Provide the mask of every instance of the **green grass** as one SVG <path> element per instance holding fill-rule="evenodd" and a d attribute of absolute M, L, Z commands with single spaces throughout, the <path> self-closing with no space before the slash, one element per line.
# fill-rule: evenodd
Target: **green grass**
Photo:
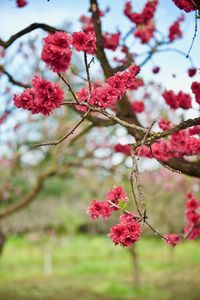
<path fill-rule="evenodd" d="M 119 247 L 115 247 L 108 238 L 100 236 L 93 237 L 89 236 L 76 236 L 72 238 L 47 238 L 34 241 L 27 237 L 23 238 L 16 237 L 9 240 L 5 247 L 3 255 L 0 260 L 0 300 L 72 300 L 108 299 L 161 300 L 200 300 L 200 259 L 199 242 L 186 242 L 176 248 L 173 254 L 171 248 L 159 239 L 142 239 L 137 245 L 137 251 L 139 256 L 140 276 L 141 283 L 140 287 L 133 285 L 133 274 L 132 261 L 129 252 L 125 249 Z M 44 250 L 48 248 L 52 255 L 53 272 L 49 275 L 44 274 Z"/>

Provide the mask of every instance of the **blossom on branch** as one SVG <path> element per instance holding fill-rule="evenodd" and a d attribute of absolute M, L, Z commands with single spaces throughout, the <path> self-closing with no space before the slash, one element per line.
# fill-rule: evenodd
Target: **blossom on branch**
<path fill-rule="evenodd" d="M 197 10 L 197 5 L 194 5 L 198 3 L 198 0 L 172 0 L 176 6 L 182 10 L 184 10 L 186 12 L 190 12 L 196 10 Z"/>
<path fill-rule="evenodd" d="M 141 235 L 141 225 L 137 222 L 135 221 L 134 216 L 133 214 L 124 214 L 120 216 L 120 223 L 113 226 L 110 231 L 109 236 L 111 238 L 115 245 L 120 245 L 124 247 L 131 247 L 134 243 L 138 241 Z"/>
<path fill-rule="evenodd" d="M 16 107 L 25 109 L 31 111 L 32 114 L 36 114 L 41 113 L 46 116 L 47 115 L 51 114 L 55 109 L 60 107 L 63 102 L 64 98 L 64 93 L 60 87 L 57 83 L 52 83 L 37 76 L 35 76 L 32 81 L 32 85 L 33 87 L 29 89 L 27 89 L 19 95 L 14 94 L 14 103 Z"/>
<path fill-rule="evenodd" d="M 200 83 L 196 82 L 193 82 L 191 86 L 192 92 L 194 93 L 196 102 L 199 104 L 200 104 Z"/>
<path fill-rule="evenodd" d="M 48 66 L 54 72 L 65 72 L 69 67 L 71 60 L 72 52 L 70 48 L 70 46 L 72 39 L 70 34 L 62 32 L 57 32 L 53 34 L 50 33 L 48 36 L 43 39 L 44 43 L 42 51 L 41 58 Z"/>
<path fill-rule="evenodd" d="M 164 237 L 166 238 L 166 242 L 170 245 L 174 247 L 178 245 L 181 241 L 182 239 L 180 235 L 173 233 L 171 234 L 166 234 Z"/>
<path fill-rule="evenodd" d="M 16 1 L 17 7 L 21 8 L 27 5 L 29 3 L 25 0 L 18 0 Z"/>
<path fill-rule="evenodd" d="M 95 31 L 87 32 L 88 33 L 81 31 L 83 32 L 79 31 L 81 32 L 74 32 L 72 36 L 72 44 L 73 46 L 78 52 L 82 51 L 92 55 L 95 54 L 96 48 L 96 36 L 94 32 Z"/>

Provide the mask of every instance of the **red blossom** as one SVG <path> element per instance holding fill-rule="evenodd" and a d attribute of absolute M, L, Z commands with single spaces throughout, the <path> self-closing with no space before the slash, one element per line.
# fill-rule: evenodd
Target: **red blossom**
<path fill-rule="evenodd" d="M 170 245 L 174 247 L 178 245 L 181 241 L 182 240 L 181 236 L 177 235 L 179 234 L 171 233 L 173 234 L 166 234 L 165 237 L 167 240 L 166 242 Z"/>
<path fill-rule="evenodd" d="M 88 214 L 92 217 L 91 218 L 95 220 L 96 219 L 100 217 L 100 216 L 105 219 L 106 218 L 110 217 L 111 213 L 111 209 L 109 203 L 106 201 L 101 201 L 93 200 L 90 206 L 87 210 Z"/>
<path fill-rule="evenodd" d="M 106 197 L 106 201 L 109 201 L 116 205 L 119 205 L 119 200 L 126 202 L 128 201 L 128 198 L 126 193 L 124 189 L 122 188 L 124 187 L 119 186 L 112 189 L 107 193 Z M 111 206 L 112 210 L 117 210 L 118 208 L 114 206 Z"/>
<path fill-rule="evenodd" d="M 147 1 L 141 13 L 136 13 L 132 12 L 132 6 L 130 1 L 127 1 L 125 4 L 124 13 L 131 21 L 137 25 L 144 25 L 148 23 L 151 19 L 153 19 L 158 3 L 158 0 L 151 0 Z"/>
<path fill-rule="evenodd" d="M 71 35 L 67 33 L 61 32 L 57 32 L 53 34 L 50 33 L 47 37 L 43 39 L 44 43 L 41 56 L 42 60 L 52 69 L 52 71 L 60 73 L 61 72 L 65 72 L 69 67 L 71 60 L 72 53 L 70 49 L 71 39 Z"/>
<path fill-rule="evenodd" d="M 176 94 L 171 90 L 165 90 L 162 95 L 165 100 L 165 101 L 172 109 L 176 109 L 179 108 L 179 107 L 184 109 L 188 109 L 192 107 L 191 96 L 188 94 L 184 93 L 181 91 Z"/>
<path fill-rule="evenodd" d="M 133 111 L 137 113 L 142 113 L 144 111 L 145 107 L 144 103 L 141 101 L 134 101 L 136 102 L 132 103 L 131 108 L 132 106 Z"/>
<path fill-rule="evenodd" d="M 185 205 L 186 208 L 185 213 L 186 218 L 188 223 L 184 229 L 185 234 L 188 236 L 188 239 L 193 240 L 200 236 L 200 214 L 198 210 L 200 206 L 200 203 L 196 197 L 191 193 L 186 193 L 186 196 L 188 200 Z"/>
<path fill-rule="evenodd" d="M 127 156 L 130 156 L 131 146 L 128 145 L 116 144 L 114 148 L 115 152 L 122 153 Z"/>
<path fill-rule="evenodd" d="M 175 41 L 174 40 L 182 37 L 183 33 L 180 27 L 181 22 L 185 19 L 183 17 L 179 17 L 181 18 L 177 18 L 179 19 L 175 21 L 169 28 L 169 32 L 168 37 L 171 42 Z"/>
<path fill-rule="evenodd" d="M 191 128 L 188 129 L 190 135 L 196 135 L 196 134 L 200 135 L 200 125 L 196 125 L 198 126 L 195 126 Z"/>
<path fill-rule="evenodd" d="M 64 94 L 60 87 L 57 83 L 52 83 L 37 76 L 35 76 L 32 81 L 32 84 L 33 88 L 27 89 L 19 95 L 14 95 L 14 103 L 16 107 L 25 109 L 30 110 L 32 114 L 36 114 L 41 113 L 46 116 L 47 115 L 51 114 L 53 110 L 60 107 L 63 102 L 64 98 Z"/>
<path fill-rule="evenodd" d="M 97 107 L 105 109 L 112 106 L 113 105 L 119 100 L 119 95 L 116 89 L 113 88 L 108 85 L 107 86 L 99 87 L 95 88 L 92 92 L 91 97 L 88 102 L 89 102 L 89 104 Z"/>
<path fill-rule="evenodd" d="M 120 32 L 112 34 L 107 32 L 103 34 L 104 42 L 104 48 L 109 49 L 113 51 L 115 51 L 119 45 L 119 42 L 121 34 Z"/>
<path fill-rule="evenodd" d="M 109 235 L 115 245 L 120 245 L 124 247 L 131 247 L 134 243 L 138 241 L 141 235 L 141 225 L 134 220 L 134 215 L 132 214 L 123 214 L 120 218 L 120 223 L 113 226 L 110 231 Z"/>
<path fill-rule="evenodd" d="M 90 31 L 92 32 L 74 32 L 72 36 L 72 44 L 76 50 L 80 52 L 81 51 L 85 52 L 89 54 L 94 54 L 96 49 L 96 37 L 94 31 Z"/>
<path fill-rule="evenodd" d="M 148 24 L 144 25 L 142 25 L 138 26 L 134 33 L 134 35 L 135 37 L 140 39 L 141 43 L 144 44 L 148 43 L 153 36 L 154 35 L 155 27 L 153 22 L 149 22 Z"/>
<path fill-rule="evenodd" d="M 81 102 L 87 102 L 89 95 L 88 89 L 84 87 L 82 88 L 76 93 L 76 97 L 78 101 L 81 104 Z M 83 105 L 76 105 L 76 108 L 77 110 L 86 112 L 88 109 L 87 107 Z"/>
<path fill-rule="evenodd" d="M 187 72 L 188 72 L 188 76 L 190 77 L 194 77 L 197 72 L 197 69 L 195 68 L 189 68 Z"/>
<path fill-rule="evenodd" d="M 166 131 L 170 129 L 171 129 L 171 122 L 167 119 L 161 118 L 158 123 L 158 124 L 161 130 L 162 129 L 164 131 Z"/>
<path fill-rule="evenodd" d="M 192 0 L 194 1 L 188 0 L 172 0 L 179 9 L 180 7 L 180 9 L 185 11 L 186 12 L 190 12 L 196 10 L 197 10 L 197 6 L 195 4 L 199 3 L 198 2 L 198 0 Z"/>
<path fill-rule="evenodd" d="M 18 0 L 16 1 L 17 7 L 21 8 L 27 5 L 29 3 L 25 0 Z"/>
<path fill-rule="evenodd" d="M 200 104 L 200 81 L 199 83 L 197 82 L 193 82 L 191 86 L 192 92 L 194 93 L 196 102 L 199 104 Z"/>

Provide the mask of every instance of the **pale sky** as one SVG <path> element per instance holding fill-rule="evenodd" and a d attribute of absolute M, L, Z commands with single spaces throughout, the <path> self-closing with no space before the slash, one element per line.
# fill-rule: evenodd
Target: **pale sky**
<path fill-rule="evenodd" d="M 65 21 L 69 21 L 73 23 L 73 30 L 77 30 L 81 28 L 78 19 L 81 14 L 86 14 L 89 6 L 89 0 L 77 0 L 73 1 L 69 0 L 50 0 L 48 3 L 47 0 L 28 0 L 29 4 L 25 7 L 20 9 L 15 7 L 15 0 L 0 0 L 0 8 L 1 12 L 0 25 L 0 37 L 6 39 L 13 34 L 34 22 L 43 22 L 57 27 Z M 185 71 L 189 65 L 186 59 L 172 52 L 156 55 L 150 63 L 144 68 L 145 76 L 151 77 L 151 72 L 149 72 L 153 65 L 160 65 L 162 71 L 160 72 L 159 77 L 160 82 L 165 82 L 168 87 L 176 89 L 183 89 L 187 90 L 190 85 L 190 80 L 186 75 Z M 119 0 L 115 1 L 111 0 L 99 0 L 100 6 L 104 10 L 108 5 L 111 9 L 111 11 L 103 20 L 103 28 L 109 32 L 116 31 L 118 27 L 122 32 L 127 32 L 131 25 L 129 20 L 121 14 L 124 6 L 125 0 Z M 157 15 L 157 20 L 158 28 L 164 32 L 166 32 L 168 27 L 182 12 L 173 4 L 172 0 L 160 0 L 159 9 Z M 183 26 L 185 33 L 185 38 L 175 43 L 173 47 L 179 48 L 183 51 L 187 52 L 194 32 L 194 13 L 186 14 L 186 20 Z M 196 65 L 200 67 L 200 56 L 199 54 L 200 38 L 199 30 L 194 46 L 191 53 L 192 56 Z M 137 9 L 141 7 L 145 1 L 134 0 L 132 1 Z M 142 48 L 137 46 L 136 48 L 136 52 L 144 51 Z M 177 73 L 177 79 L 172 78 L 172 73 Z"/>

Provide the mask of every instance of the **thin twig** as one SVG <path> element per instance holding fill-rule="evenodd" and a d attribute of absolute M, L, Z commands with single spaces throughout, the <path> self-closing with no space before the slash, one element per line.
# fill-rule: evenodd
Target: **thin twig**
<path fill-rule="evenodd" d="M 83 122 L 86 118 L 90 112 L 90 110 L 88 110 L 82 117 L 80 121 L 74 126 L 72 130 L 71 130 L 65 135 L 63 137 L 56 141 L 44 143 L 38 144 L 33 146 L 33 148 L 37 148 L 43 146 L 56 146 L 65 140 L 71 135 L 75 132 L 75 131 Z"/>
<path fill-rule="evenodd" d="M 58 78 L 62 78 L 61 79 L 67 86 L 73 97 L 77 104 L 79 104 L 78 100 L 75 94 L 70 85 L 63 76 L 59 73 L 56 74 L 60 77 Z"/>
<path fill-rule="evenodd" d="M 92 86 L 91 83 L 90 75 L 88 63 L 87 58 L 87 54 L 88 53 L 84 52 L 84 61 L 86 70 L 88 83 L 89 87 L 89 97 L 91 97 Z"/>
<path fill-rule="evenodd" d="M 188 58 L 191 51 L 193 47 L 197 34 L 198 27 L 197 24 L 197 11 L 195 11 L 195 26 L 194 33 L 190 47 L 186 56 L 186 58 Z"/>

